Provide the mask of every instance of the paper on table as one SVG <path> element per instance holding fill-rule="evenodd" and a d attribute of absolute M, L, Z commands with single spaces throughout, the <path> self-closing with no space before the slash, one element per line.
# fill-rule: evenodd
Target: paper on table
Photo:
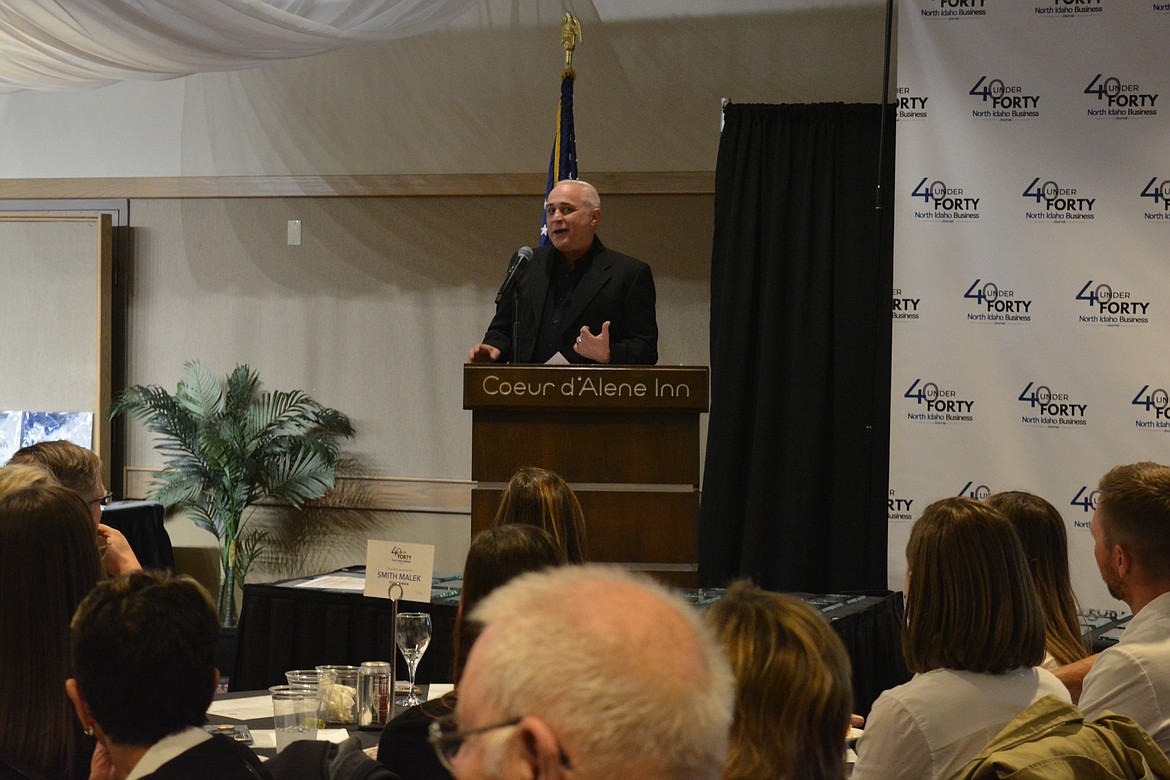
<path fill-rule="evenodd" d="M 338 575 L 321 575 L 297 584 L 293 587 L 350 591 L 363 591 L 365 587 L 365 582 L 364 578 Z"/>
<path fill-rule="evenodd" d="M 253 739 L 253 749 L 276 749 L 275 729 L 250 729 Z M 345 728 L 338 729 L 318 729 L 317 736 L 317 741 L 328 741 L 336 743 L 344 742 L 348 738 L 349 734 Z"/>
<path fill-rule="evenodd" d="M 248 720 L 273 717 L 273 708 L 271 696 L 267 694 L 254 696 L 213 701 L 207 711 L 209 714 L 241 720 Z"/>
<path fill-rule="evenodd" d="M 431 683 L 428 687 L 427 699 L 431 700 L 439 698 L 454 689 L 454 685 L 447 683 L 442 684 L 436 683 Z"/>

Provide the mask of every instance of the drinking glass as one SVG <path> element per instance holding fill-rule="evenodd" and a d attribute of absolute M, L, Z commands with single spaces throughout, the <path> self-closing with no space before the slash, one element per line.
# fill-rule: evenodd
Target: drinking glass
<path fill-rule="evenodd" d="M 277 685 L 269 688 L 272 698 L 274 713 L 274 728 L 278 753 L 294 741 L 301 740 L 316 740 L 318 725 L 318 693 L 316 688 L 296 685 Z"/>
<path fill-rule="evenodd" d="M 408 695 L 396 703 L 404 707 L 414 706 L 422 703 L 415 687 L 415 676 L 418 664 L 429 645 L 432 633 L 431 617 L 428 613 L 416 612 L 404 612 L 397 615 L 395 629 L 396 644 L 406 661 L 410 678 L 410 689 Z"/>

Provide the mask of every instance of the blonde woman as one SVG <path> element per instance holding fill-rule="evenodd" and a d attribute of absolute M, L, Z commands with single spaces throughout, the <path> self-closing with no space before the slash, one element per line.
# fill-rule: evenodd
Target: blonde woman
<path fill-rule="evenodd" d="M 729 587 L 724 597 L 708 609 L 707 616 L 730 659 L 736 683 L 735 711 L 722 780 L 841 780 L 845 775 L 845 743 L 852 707 L 851 667 L 845 646 L 826 621 L 814 608 L 797 598 L 765 591 L 743 580 Z"/>

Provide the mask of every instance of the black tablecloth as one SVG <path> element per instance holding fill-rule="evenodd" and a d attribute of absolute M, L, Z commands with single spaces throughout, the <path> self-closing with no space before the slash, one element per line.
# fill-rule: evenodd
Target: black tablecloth
<path fill-rule="evenodd" d="M 118 501 L 102 509 L 102 523 L 121 531 L 125 536 L 140 563 L 144 569 L 175 569 L 175 562 L 172 544 L 164 525 L 164 510 L 160 503 L 146 501 Z"/>
<path fill-rule="evenodd" d="M 230 691 L 255 690 L 286 682 L 286 670 L 312 668 L 321 664 L 360 665 L 364 660 L 396 661 L 398 679 L 407 679 L 406 666 L 394 644 L 390 600 L 366 597 L 358 592 L 320 590 L 294 587 L 305 578 L 268 584 L 249 584 L 244 587 L 243 606 L 237 632 L 237 651 L 229 682 Z M 432 615 L 432 640 L 419 666 L 416 680 L 421 683 L 450 682 L 453 653 L 453 632 L 457 607 L 451 604 L 400 601 L 398 611 L 424 611 Z"/>
<path fill-rule="evenodd" d="M 824 613 L 845 645 L 852 663 L 855 712 L 867 717 L 873 703 L 882 691 L 906 682 L 910 676 L 906 668 L 901 649 L 900 631 L 904 618 L 904 604 L 901 592 L 886 592 L 868 594 L 861 600 Z"/>
<path fill-rule="evenodd" d="M 246 585 L 238 635 L 238 646 L 228 688 L 233 691 L 260 689 L 285 682 L 284 671 L 324 664 L 358 664 L 366 660 L 396 660 L 398 677 L 405 680 L 405 665 L 393 644 L 389 600 L 368 598 L 356 592 L 317 590 L 295 587 L 307 577 L 264 585 Z M 797 594 L 819 608 L 844 642 L 852 662 L 856 713 L 866 715 L 880 692 L 910 679 L 901 653 L 900 630 L 903 619 L 902 593 L 883 591 L 846 596 Z M 449 682 L 453 650 L 451 641 L 457 607 L 449 600 L 445 603 L 400 602 L 400 611 L 426 611 L 432 614 L 433 639 L 418 669 L 418 682 Z M 699 607 L 719 598 L 720 590 L 683 591 L 685 596 Z"/>

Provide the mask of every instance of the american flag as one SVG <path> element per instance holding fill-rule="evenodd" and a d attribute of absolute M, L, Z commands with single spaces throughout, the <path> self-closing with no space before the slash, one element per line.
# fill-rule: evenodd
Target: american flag
<path fill-rule="evenodd" d="M 573 93 L 575 74 L 573 69 L 564 69 L 562 73 L 560 99 L 557 108 L 556 132 L 550 158 L 546 192 L 546 197 L 553 187 L 563 179 L 578 179 L 578 173 L 573 114 Z M 540 244 L 545 245 L 549 243 L 547 232 L 546 216 L 542 208 L 540 235 Z"/>

